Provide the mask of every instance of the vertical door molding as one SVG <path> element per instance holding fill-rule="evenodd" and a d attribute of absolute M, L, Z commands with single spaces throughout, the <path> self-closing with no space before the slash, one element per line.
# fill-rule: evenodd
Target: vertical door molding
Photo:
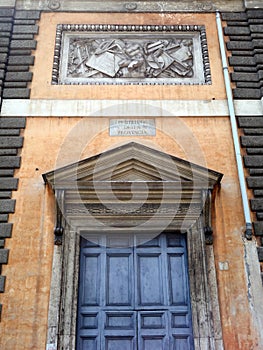
<path fill-rule="evenodd" d="M 214 260 L 213 245 L 205 245 L 205 237 L 203 225 L 202 215 L 188 231 L 187 239 L 188 245 L 188 255 L 189 277 L 192 314 L 193 327 L 195 350 L 222 350 L 223 348 L 221 326 L 219 310 L 217 286 L 216 281 L 216 274 Z"/>
<path fill-rule="evenodd" d="M 76 327 L 78 286 L 80 238 L 79 234 L 67 227 L 65 230 L 64 237 L 62 245 L 55 245 L 54 248 L 51 285 L 48 320 L 48 329 L 46 350 L 57 350 L 61 349 L 66 350 L 75 350 L 75 345 Z"/>

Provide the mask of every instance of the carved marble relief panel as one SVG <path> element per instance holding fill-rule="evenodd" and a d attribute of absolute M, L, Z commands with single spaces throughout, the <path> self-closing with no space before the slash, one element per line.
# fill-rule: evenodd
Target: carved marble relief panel
<path fill-rule="evenodd" d="M 211 78 L 205 30 L 205 26 L 190 26 L 184 25 L 180 26 L 126 25 L 70 25 L 65 24 L 57 26 L 56 40 L 52 80 L 52 84 L 145 84 L 149 85 L 164 84 L 170 85 L 181 84 L 211 84 Z"/>

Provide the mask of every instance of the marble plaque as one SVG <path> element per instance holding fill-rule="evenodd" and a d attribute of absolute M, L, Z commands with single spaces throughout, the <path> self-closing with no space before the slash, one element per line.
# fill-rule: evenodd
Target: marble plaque
<path fill-rule="evenodd" d="M 113 119 L 111 120 L 110 121 L 110 131 L 109 129 L 110 136 L 155 136 L 156 134 L 155 120 L 153 119 Z"/>

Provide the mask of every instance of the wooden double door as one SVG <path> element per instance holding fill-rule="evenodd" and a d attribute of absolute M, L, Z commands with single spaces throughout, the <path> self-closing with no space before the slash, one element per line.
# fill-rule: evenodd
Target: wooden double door
<path fill-rule="evenodd" d="M 81 239 L 78 310 L 76 346 L 77 350 L 194 350 L 193 341 L 187 260 L 186 235 L 179 234 L 163 233 L 157 237 L 148 240 L 140 235 L 128 236 L 100 235 Z"/>

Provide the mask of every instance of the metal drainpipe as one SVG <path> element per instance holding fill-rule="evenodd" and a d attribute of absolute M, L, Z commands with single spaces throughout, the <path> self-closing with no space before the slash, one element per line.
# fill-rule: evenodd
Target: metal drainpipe
<path fill-rule="evenodd" d="M 243 166 L 242 156 L 240 152 L 240 148 L 238 130 L 237 126 L 233 100 L 230 80 L 228 67 L 226 55 L 224 39 L 222 27 L 221 17 L 219 11 L 216 11 L 216 19 L 220 48 L 224 77 L 226 91 L 227 97 L 230 120 L 233 139 L 236 159 L 237 165 L 238 175 L 241 192 L 243 207 L 244 215 L 246 223 L 245 236 L 248 240 L 252 240 L 252 223 L 250 215 L 250 211 L 249 202 L 247 194 L 245 178 Z"/>

